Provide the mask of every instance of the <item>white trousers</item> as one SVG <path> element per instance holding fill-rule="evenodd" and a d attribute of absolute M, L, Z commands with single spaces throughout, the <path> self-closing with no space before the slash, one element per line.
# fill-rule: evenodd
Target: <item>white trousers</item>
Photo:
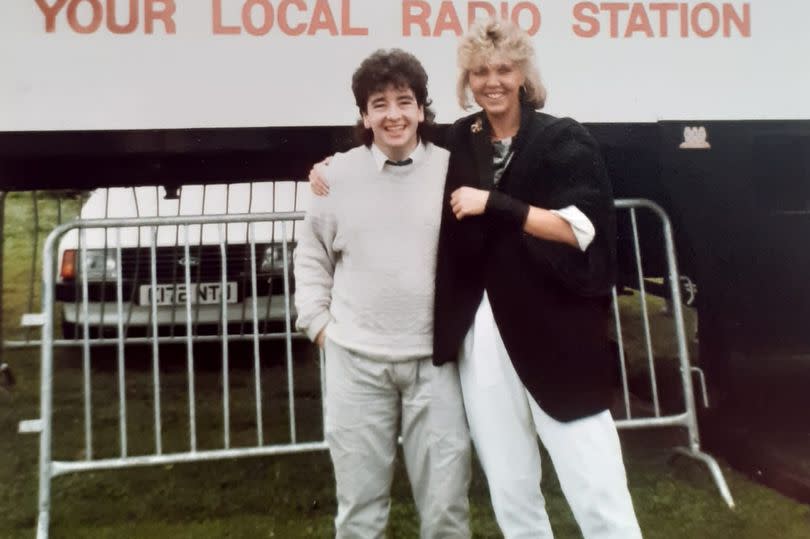
<path fill-rule="evenodd" d="M 537 435 L 549 453 L 562 489 L 585 539 L 635 539 L 641 537 L 628 488 L 617 431 L 609 411 L 570 422 L 559 422 L 547 415 L 525 388 L 515 371 L 496 326 L 486 293 L 472 327 L 466 336 L 459 364 L 459 372 L 471 436 L 488 481 L 494 510 L 500 528 L 506 539 L 553 538 L 540 487 L 541 462 Z"/>
<path fill-rule="evenodd" d="M 420 520 L 420 537 L 424 539 L 462 539 L 470 537 L 468 492 L 471 472 L 471 446 L 463 405 L 457 366 L 451 363 L 436 368 L 430 358 L 394 363 L 372 360 L 346 349 L 327 339 L 325 347 L 326 395 L 326 437 L 335 471 L 338 508 L 335 524 L 337 539 L 374 539 L 384 537 L 390 506 L 390 491 L 397 448 L 397 438 L 401 428 L 405 463 Z"/>

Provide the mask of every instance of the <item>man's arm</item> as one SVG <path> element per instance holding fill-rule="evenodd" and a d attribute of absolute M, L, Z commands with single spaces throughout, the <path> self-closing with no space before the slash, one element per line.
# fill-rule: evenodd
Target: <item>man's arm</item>
<path fill-rule="evenodd" d="M 327 180 L 327 172 L 328 166 L 333 156 L 329 156 L 314 165 L 310 171 L 308 177 L 311 191 L 317 196 L 327 196 L 329 193 L 329 184 Z"/>
<path fill-rule="evenodd" d="M 297 314 L 296 328 L 302 331 L 314 342 L 323 347 L 324 331 L 331 319 L 330 310 L 336 256 L 333 245 L 336 231 L 336 220 L 329 201 L 324 198 L 312 197 L 306 217 L 297 230 L 298 240 L 295 252 L 294 269 L 296 284 L 295 303 Z"/>

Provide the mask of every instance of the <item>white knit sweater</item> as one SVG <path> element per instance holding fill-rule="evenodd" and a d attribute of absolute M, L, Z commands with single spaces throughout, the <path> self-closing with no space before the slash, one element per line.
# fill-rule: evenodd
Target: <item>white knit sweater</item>
<path fill-rule="evenodd" d="M 385 165 L 378 149 L 361 146 L 334 157 L 326 171 L 331 193 L 325 197 L 312 197 L 305 220 L 297 231 L 298 239 L 295 256 L 297 326 L 313 340 L 325 326 L 327 336 L 339 345 L 382 361 L 400 361 L 431 356 L 436 253 L 444 185 L 449 155 L 447 151 L 431 144 L 419 145 L 412 155 L 413 164 L 404 166 Z"/>

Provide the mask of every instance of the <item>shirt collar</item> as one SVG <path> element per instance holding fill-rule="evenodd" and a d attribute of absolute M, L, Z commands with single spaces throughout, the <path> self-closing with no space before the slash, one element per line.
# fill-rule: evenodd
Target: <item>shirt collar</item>
<path fill-rule="evenodd" d="M 374 159 L 377 171 L 380 172 L 385 168 L 385 161 L 390 158 L 374 143 L 372 143 L 370 150 Z M 425 153 L 425 146 L 420 140 L 416 147 L 408 157 L 413 160 L 413 165 L 419 164 L 424 157 Z M 406 167 L 397 167 L 401 169 Z"/>

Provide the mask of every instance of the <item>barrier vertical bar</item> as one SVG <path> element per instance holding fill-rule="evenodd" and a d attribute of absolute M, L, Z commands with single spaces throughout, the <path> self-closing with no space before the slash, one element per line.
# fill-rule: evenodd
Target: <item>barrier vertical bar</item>
<path fill-rule="evenodd" d="M 43 269 L 42 278 L 42 311 L 44 318 L 42 329 L 40 403 L 40 419 L 42 423 L 40 434 L 39 479 L 37 534 L 37 539 L 47 539 L 49 530 L 51 495 L 52 465 L 52 453 L 53 357 L 54 286 L 54 273 Z M 52 233 L 46 241 L 43 253 L 43 268 L 52 268 L 54 261 L 53 251 L 56 238 L 60 235 Z M 88 442 L 87 448 L 92 447 Z"/>
<path fill-rule="evenodd" d="M 687 347 L 685 329 L 683 325 L 683 316 L 675 251 L 671 225 L 665 214 L 661 217 L 663 222 L 665 248 L 667 255 L 669 280 L 679 357 L 682 358 L 680 367 L 684 399 L 687 410 L 688 419 L 688 428 L 690 440 L 690 449 L 695 452 L 700 451 L 700 441 L 696 416 L 696 408 L 691 375 L 689 352 Z"/>
<path fill-rule="evenodd" d="M 161 411 L 160 374 L 160 366 L 158 336 L 157 305 L 157 283 L 156 250 L 158 231 L 158 227 L 151 227 L 150 262 L 150 307 L 152 330 L 152 371 L 153 393 L 154 426 L 156 454 L 162 454 L 162 434 Z"/>
<path fill-rule="evenodd" d="M 191 298 L 192 292 L 191 288 L 190 271 L 189 225 L 184 225 L 184 252 L 185 262 L 184 266 L 186 321 L 186 340 L 187 362 L 188 388 L 189 416 L 189 423 L 190 445 L 191 451 L 195 452 L 197 448 L 196 431 L 196 409 L 194 367 L 194 361 L 191 312 Z M 175 292 L 172 296 L 175 303 L 177 299 L 177 291 L 175 287 Z"/>
<path fill-rule="evenodd" d="M 228 313 L 228 297 L 229 291 L 227 281 L 227 256 L 226 252 L 227 232 L 223 235 L 223 230 L 227 228 L 220 222 L 219 227 L 221 270 L 220 280 L 221 290 L 222 344 L 222 365 L 223 387 L 223 428 L 224 446 L 226 449 L 230 447 L 230 440 L 229 377 Z"/>
<path fill-rule="evenodd" d="M 117 321 L 118 332 L 117 345 L 119 406 L 119 426 L 120 456 L 124 459 L 127 455 L 126 406 L 126 394 L 124 348 L 123 306 L 121 242 L 121 230 L 118 226 L 116 229 L 116 244 L 115 248 L 116 256 L 116 287 Z"/>
<path fill-rule="evenodd" d="M 82 229 L 80 234 L 82 239 L 80 249 L 81 271 L 82 305 L 83 329 L 83 363 L 84 410 L 85 426 L 85 459 L 89 461 L 93 458 L 92 435 L 92 416 L 91 409 L 92 403 L 90 371 L 91 367 L 90 360 L 89 331 L 89 293 L 88 286 L 87 265 L 86 230 Z"/>
<path fill-rule="evenodd" d="M 618 302 L 618 298 L 615 285 L 612 289 L 612 299 L 615 328 L 617 339 L 619 357 L 625 409 L 626 419 L 631 419 L 632 416 L 629 399 L 629 390 L 627 377 L 626 362 L 624 351 L 623 333 Z"/>
<path fill-rule="evenodd" d="M 288 254 L 287 221 L 282 221 L 282 237 L 283 271 L 285 318 L 285 335 L 286 353 L 288 377 L 288 402 L 290 422 L 290 435 L 292 443 L 296 443 L 297 439 L 295 411 L 294 396 L 294 376 L 292 350 L 292 331 L 290 311 L 290 302 L 289 269 L 290 267 Z"/>
<path fill-rule="evenodd" d="M 257 445 L 263 445 L 262 397 L 260 378 L 261 374 L 260 367 L 260 355 L 258 335 L 258 318 L 257 301 L 258 297 L 257 286 L 257 278 L 256 273 L 257 269 L 255 239 L 255 227 L 253 222 L 248 224 L 248 231 L 250 250 L 251 283 L 252 295 L 253 337 L 255 393 L 256 405 L 257 437 Z"/>

